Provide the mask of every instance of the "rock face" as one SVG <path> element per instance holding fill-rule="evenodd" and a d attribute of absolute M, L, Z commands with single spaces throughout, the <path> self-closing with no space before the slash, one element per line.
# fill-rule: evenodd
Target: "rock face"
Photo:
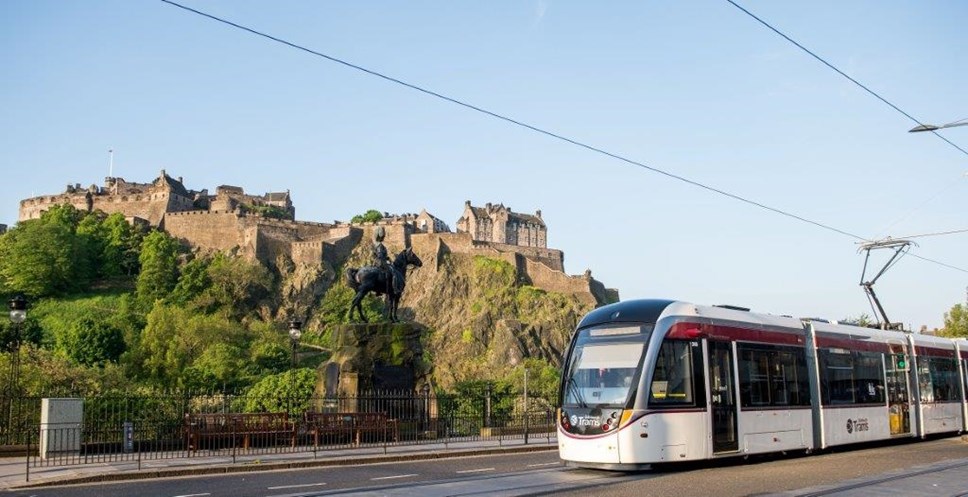
<path fill-rule="evenodd" d="M 538 358 L 558 367 L 572 332 L 581 316 L 599 304 L 587 295 L 564 294 L 535 287 L 509 263 L 481 255 L 446 253 L 440 259 L 412 272 L 401 306 L 401 314 L 425 325 L 429 330 L 425 340 L 427 350 L 433 359 L 435 383 L 446 388 L 464 379 L 499 379 L 526 358 Z"/>
<path fill-rule="evenodd" d="M 297 263 L 279 263 L 283 293 L 279 309 L 291 309 L 307 323 L 307 332 L 320 337 L 321 344 L 333 350 L 331 360 L 319 368 L 320 393 L 353 394 L 371 389 L 419 389 L 427 382 L 446 389 L 463 380 L 497 379 L 505 376 L 525 359 L 536 358 L 558 368 L 572 332 L 581 316 L 600 305 L 617 300 L 617 292 L 605 288 L 588 274 L 572 277 L 514 251 L 497 250 L 492 245 L 471 243 L 468 236 L 449 234 L 412 234 L 387 243 L 388 252 L 395 255 L 409 243 L 424 265 L 408 270 L 405 292 L 398 313 L 402 323 L 346 324 L 349 292 L 340 276 L 346 267 L 358 267 L 369 258 L 369 237 L 362 236 L 339 266 L 307 266 Z M 373 311 L 378 304 L 370 304 L 369 319 L 380 319 Z"/>

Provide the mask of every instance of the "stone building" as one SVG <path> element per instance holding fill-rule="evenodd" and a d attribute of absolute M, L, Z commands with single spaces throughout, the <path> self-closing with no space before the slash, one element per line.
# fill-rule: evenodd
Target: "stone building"
<path fill-rule="evenodd" d="M 208 210 L 219 211 L 232 211 L 239 210 L 259 212 L 268 212 L 272 209 L 279 214 L 277 217 L 291 220 L 295 218 L 295 210 L 288 191 L 284 192 L 272 192 L 259 196 L 245 194 L 241 187 L 222 185 L 216 188 L 216 194 L 208 199 L 209 205 Z"/>
<path fill-rule="evenodd" d="M 417 215 L 415 221 L 415 229 L 420 232 L 427 233 L 447 233 L 451 232 L 449 226 L 442 220 L 430 214 L 424 209 L 422 209 L 420 214 Z"/>
<path fill-rule="evenodd" d="M 196 191 L 185 188 L 182 177 L 173 178 L 161 170 L 159 177 L 150 183 L 139 183 L 129 182 L 119 177 L 106 177 L 103 186 L 91 185 L 83 189 L 80 184 L 70 185 L 61 194 L 40 196 L 20 201 L 19 221 L 38 218 L 53 205 L 69 204 L 82 211 L 100 210 L 108 214 L 120 212 L 130 221 L 143 220 L 153 227 L 163 228 L 166 215 L 179 212 L 200 211 L 252 211 L 259 212 L 261 208 L 273 208 L 280 213 L 282 218 L 293 219 L 295 211 L 288 192 L 266 194 L 261 196 L 247 195 L 242 188 L 224 185 L 217 188 L 215 196 L 209 195 L 207 190 Z"/>
<path fill-rule="evenodd" d="M 475 207 L 467 200 L 455 233 L 440 219 L 423 209 L 419 214 L 387 215 L 377 222 L 351 223 L 335 221 L 331 224 L 294 220 L 295 210 L 289 192 L 248 195 L 240 187 L 220 185 L 211 196 L 207 190 L 188 190 L 180 177 L 172 178 L 163 170 L 152 183 L 132 183 L 116 177 L 107 177 L 103 186 L 69 185 L 63 193 L 30 198 L 20 201 L 19 221 L 38 218 L 53 205 L 70 204 L 82 211 L 120 212 L 132 223 L 145 223 L 166 232 L 196 250 L 227 252 L 271 265 L 286 259 L 296 264 L 342 266 L 360 242 L 372 240 L 376 227 L 385 227 L 387 248 L 397 252 L 408 246 L 420 247 L 439 255 L 446 251 L 504 259 L 514 265 L 522 278 L 543 288 L 570 293 L 595 295 L 597 300 L 607 293 L 603 286 L 588 275 L 571 277 L 564 273 L 563 251 L 547 248 L 547 229 L 538 210 L 534 215 L 517 213 L 501 204 Z"/>
<path fill-rule="evenodd" d="M 195 192 L 187 190 L 182 183 L 181 178 L 173 179 L 162 170 L 159 177 L 151 183 L 132 183 L 117 177 L 106 177 L 103 186 L 92 185 L 83 189 L 80 184 L 68 185 L 62 194 L 42 196 L 27 199 L 20 201 L 19 221 L 38 218 L 53 205 L 69 204 L 82 211 L 99 210 L 109 214 L 120 212 L 129 220 L 140 219 L 147 221 L 151 226 L 161 227 L 166 213 L 187 211 L 195 209 Z"/>
<path fill-rule="evenodd" d="M 526 247 L 547 248 L 547 229 L 541 217 L 541 211 L 537 210 L 534 215 L 517 213 L 502 204 L 494 205 L 488 202 L 483 208 L 472 206 L 469 200 L 465 202 L 464 211 L 461 218 L 457 221 L 456 229 L 457 233 L 470 233 L 473 240 Z"/>

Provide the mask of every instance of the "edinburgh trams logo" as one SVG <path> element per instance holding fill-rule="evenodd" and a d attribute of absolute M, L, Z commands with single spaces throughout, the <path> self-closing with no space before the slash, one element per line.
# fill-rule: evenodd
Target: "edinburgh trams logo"
<path fill-rule="evenodd" d="M 848 418 L 846 428 L 848 433 L 852 433 L 855 431 L 860 432 L 869 430 L 869 424 L 867 418 L 859 418 L 855 420 L 849 419 Z"/>
<path fill-rule="evenodd" d="M 571 415 L 570 420 L 571 424 L 576 427 L 596 427 L 601 426 L 602 422 L 599 417 L 593 416 L 581 416 Z"/>

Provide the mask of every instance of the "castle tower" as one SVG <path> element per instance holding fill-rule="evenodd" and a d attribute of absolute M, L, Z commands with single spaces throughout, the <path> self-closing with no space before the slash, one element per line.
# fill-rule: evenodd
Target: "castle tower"
<path fill-rule="evenodd" d="M 547 248 L 547 229 L 539 210 L 533 215 L 517 213 L 502 204 L 495 205 L 488 203 L 483 207 L 474 207 L 469 200 L 465 202 L 464 212 L 456 225 L 456 231 L 471 234 L 473 240 L 529 247 Z"/>

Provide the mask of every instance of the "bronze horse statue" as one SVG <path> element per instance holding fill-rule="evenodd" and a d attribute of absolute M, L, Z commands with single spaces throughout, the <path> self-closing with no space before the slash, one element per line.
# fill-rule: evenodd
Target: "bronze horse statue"
<path fill-rule="evenodd" d="M 366 266 L 359 268 L 347 268 L 345 272 L 348 286 L 356 292 L 349 309 L 349 316 L 352 320 L 354 308 L 363 322 L 367 322 L 362 307 L 362 300 L 366 294 L 372 292 L 378 295 L 386 295 L 384 310 L 384 318 L 394 322 L 397 321 L 397 310 L 405 285 L 406 271 L 409 266 L 422 267 L 422 262 L 409 246 L 396 256 L 391 265 L 397 273 L 395 282 L 390 272 L 374 266 Z"/>

